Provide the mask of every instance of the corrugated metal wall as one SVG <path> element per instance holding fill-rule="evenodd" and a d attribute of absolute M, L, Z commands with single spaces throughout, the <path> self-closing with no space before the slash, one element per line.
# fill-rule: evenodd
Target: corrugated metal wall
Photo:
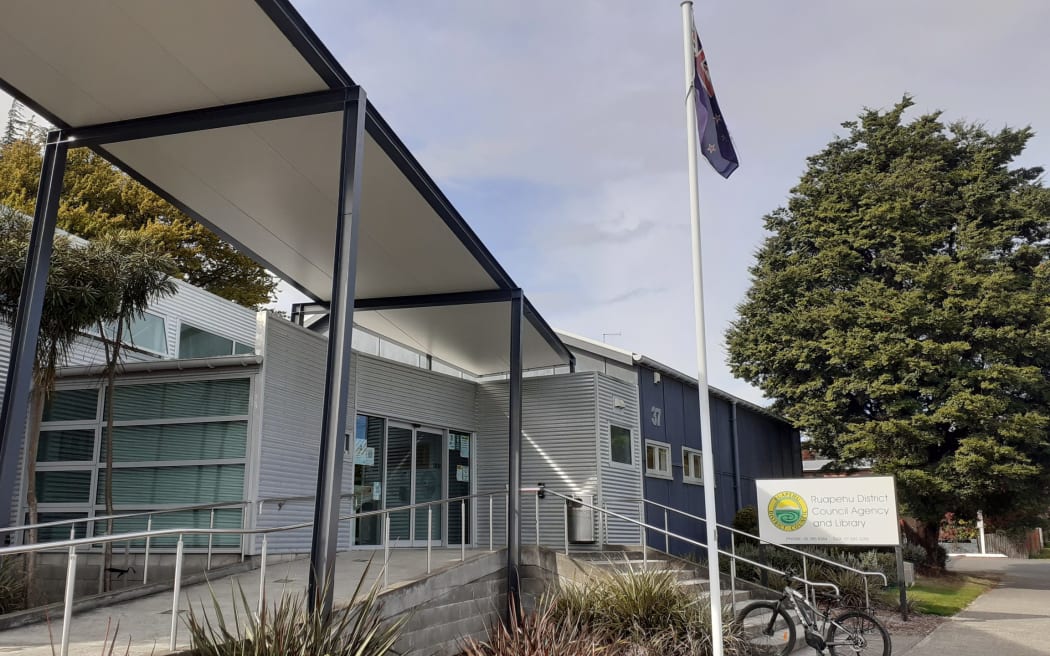
<path fill-rule="evenodd" d="M 596 463 L 595 429 L 599 422 L 595 409 L 598 374 L 590 372 L 546 377 L 527 378 L 523 382 L 523 413 L 522 482 L 527 488 L 543 481 L 550 489 L 566 494 L 598 495 L 598 470 Z M 478 441 L 477 493 L 504 492 L 508 481 L 508 384 L 503 382 L 479 384 L 477 395 L 479 424 Z M 549 496 L 540 505 L 540 537 L 543 544 L 559 548 L 564 544 L 563 502 Z M 535 495 L 522 495 L 522 544 L 535 544 Z M 494 499 L 493 541 L 498 545 L 506 544 L 506 514 L 505 497 L 501 494 Z M 487 543 L 489 527 L 487 502 L 479 502 L 477 519 L 479 545 Z"/>
<path fill-rule="evenodd" d="M 752 505 L 756 502 L 755 478 L 801 477 L 801 459 L 798 433 L 787 423 L 756 411 L 742 404 L 737 405 L 738 458 L 740 463 L 740 493 L 742 504 L 737 505 L 737 482 L 732 435 L 732 402 L 712 393 L 710 400 L 718 523 L 730 525 L 740 505 Z M 666 376 L 656 379 L 651 369 L 639 366 L 639 382 L 644 438 L 671 444 L 672 480 L 650 476 L 645 476 L 645 494 L 647 499 L 699 516 L 706 516 L 702 486 L 682 482 L 682 446 L 701 450 L 698 387 Z M 669 511 L 667 515 L 668 530 L 700 542 L 705 541 L 702 523 Z M 647 524 L 664 527 L 664 510 L 651 506 L 647 510 Z M 669 546 L 672 552 L 680 555 L 695 551 L 698 547 L 671 540 Z M 665 545 L 665 535 L 649 530 L 648 539 L 652 545 L 662 549 Z M 654 420 L 654 408 L 659 410 L 659 423 Z"/>
<path fill-rule="evenodd" d="M 602 492 L 602 501 L 609 510 L 636 520 L 642 520 L 641 506 L 635 499 L 641 499 L 643 494 L 642 479 L 644 464 L 639 416 L 639 402 L 637 384 L 599 373 L 596 377 L 597 387 L 597 433 L 601 468 L 600 481 Z M 606 528 L 607 543 L 621 545 L 641 545 L 641 537 L 639 526 L 611 517 Z M 613 462 L 611 458 L 610 425 L 628 428 L 631 432 L 631 444 L 632 462 L 630 466 Z"/>
<path fill-rule="evenodd" d="M 264 316 L 261 320 L 263 363 L 260 431 L 256 436 L 259 446 L 257 499 L 285 496 L 309 496 L 315 493 L 327 339 L 279 318 Z M 443 428 L 454 428 L 469 432 L 477 432 L 475 385 L 471 382 L 374 357 L 355 353 L 351 368 L 358 414 L 368 414 Z M 280 510 L 267 505 L 257 523 L 258 527 L 284 525 L 313 520 L 313 502 L 287 504 Z M 310 530 L 272 535 L 268 547 L 274 552 L 306 552 L 310 544 Z M 352 458 L 344 460 L 343 493 L 352 491 Z M 348 523 L 341 528 L 340 550 L 348 547 L 349 527 Z M 343 513 L 350 513 L 350 506 L 345 503 Z"/>

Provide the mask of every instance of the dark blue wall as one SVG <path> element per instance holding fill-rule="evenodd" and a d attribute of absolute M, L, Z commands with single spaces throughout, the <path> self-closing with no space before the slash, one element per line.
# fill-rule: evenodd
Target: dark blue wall
<path fill-rule="evenodd" d="M 800 436 L 789 424 L 753 410 L 744 405 L 737 405 L 738 456 L 740 465 L 739 505 L 732 435 L 732 403 L 713 394 L 710 398 L 718 522 L 730 526 L 737 509 L 756 502 L 755 479 L 802 477 Z M 699 516 L 705 516 L 703 486 L 684 483 L 682 475 L 682 446 L 701 450 L 699 402 L 697 386 L 664 376 L 654 383 L 654 370 L 640 365 L 639 377 L 642 438 L 670 444 L 673 480 L 644 476 L 644 498 Z M 668 512 L 668 528 L 672 532 L 703 543 L 703 530 L 700 522 Z M 665 515 L 662 509 L 647 505 L 646 522 L 663 528 Z M 669 545 L 671 553 L 683 555 L 698 551 L 698 547 L 672 539 Z M 647 543 L 660 550 L 665 547 L 665 535 L 649 530 Z M 654 408 L 659 411 L 659 422 L 654 421 Z"/>

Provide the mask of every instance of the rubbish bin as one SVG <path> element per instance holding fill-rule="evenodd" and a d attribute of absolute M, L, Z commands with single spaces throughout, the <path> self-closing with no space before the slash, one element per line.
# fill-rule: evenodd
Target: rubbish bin
<path fill-rule="evenodd" d="M 583 502 L 593 507 L 594 501 L 593 495 L 584 495 L 566 501 L 568 508 L 568 525 L 569 543 L 574 544 L 591 544 L 595 543 L 594 530 L 594 508 L 583 505 Z"/>

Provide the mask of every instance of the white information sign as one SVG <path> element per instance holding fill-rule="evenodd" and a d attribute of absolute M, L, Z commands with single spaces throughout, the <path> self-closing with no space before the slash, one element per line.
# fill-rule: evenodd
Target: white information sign
<path fill-rule="evenodd" d="M 895 546 L 899 544 L 899 529 L 894 481 L 893 477 L 856 477 L 852 478 L 772 479 L 756 480 L 760 537 L 772 543 L 791 545 L 844 545 Z"/>
<path fill-rule="evenodd" d="M 366 438 L 355 438 L 354 465 L 374 466 L 374 447 L 368 447 Z"/>

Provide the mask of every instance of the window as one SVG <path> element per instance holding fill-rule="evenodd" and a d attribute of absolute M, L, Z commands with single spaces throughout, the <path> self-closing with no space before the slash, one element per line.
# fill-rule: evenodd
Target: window
<path fill-rule="evenodd" d="M 140 317 L 133 317 L 128 319 L 122 335 L 122 341 L 128 345 L 167 356 L 167 342 L 165 321 L 162 317 L 149 313 L 145 313 Z M 106 327 L 106 335 L 111 338 L 115 337 L 114 323 Z"/>
<path fill-rule="evenodd" d="M 79 389 L 56 390 L 46 400 L 43 416 L 43 422 L 95 420 L 99 396 L 97 388 Z"/>
<path fill-rule="evenodd" d="M 184 323 L 180 326 L 180 336 L 178 357 L 187 359 L 248 354 L 254 353 L 254 346 L 238 342 Z"/>
<path fill-rule="evenodd" d="M 670 460 L 671 449 L 669 444 L 648 440 L 646 440 L 646 475 L 652 477 L 673 479 Z"/>
<path fill-rule="evenodd" d="M 619 426 L 612 425 L 610 428 L 611 460 L 616 463 L 631 465 L 633 464 L 632 455 L 632 442 L 630 430 Z"/>
<path fill-rule="evenodd" d="M 694 449 L 683 447 L 682 451 L 683 469 L 683 481 L 687 483 L 698 484 L 703 484 L 702 452 Z"/>
<path fill-rule="evenodd" d="M 244 497 L 244 473 L 249 427 L 251 379 L 218 377 L 161 382 L 129 381 L 114 388 L 113 484 L 114 502 L 124 511 L 146 510 L 164 505 L 238 501 Z M 49 397 L 38 451 L 36 485 L 41 515 L 104 513 L 106 414 L 100 410 L 98 387 L 58 390 Z M 215 510 L 216 526 L 241 526 L 241 508 Z M 208 526 L 212 516 L 209 511 L 180 517 L 178 526 Z M 213 545 L 235 548 L 241 543 L 238 536 L 214 536 Z M 122 519 L 115 530 L 144 529 L 143 518 Z M 196 547 L 208 546 L 207 535 L 187 540 Z M 175 539 L 159 538 L 153 543 L 159 546 L 174 546 Z M 68 538 L 68 526 L 53 535 Z M 153 528 L 166 526 L 159 518 Z M 96 535 L 105 532 L 96 524 Z M 167 520 L 174 521 L 174 515 L 163 515 Z"/>

